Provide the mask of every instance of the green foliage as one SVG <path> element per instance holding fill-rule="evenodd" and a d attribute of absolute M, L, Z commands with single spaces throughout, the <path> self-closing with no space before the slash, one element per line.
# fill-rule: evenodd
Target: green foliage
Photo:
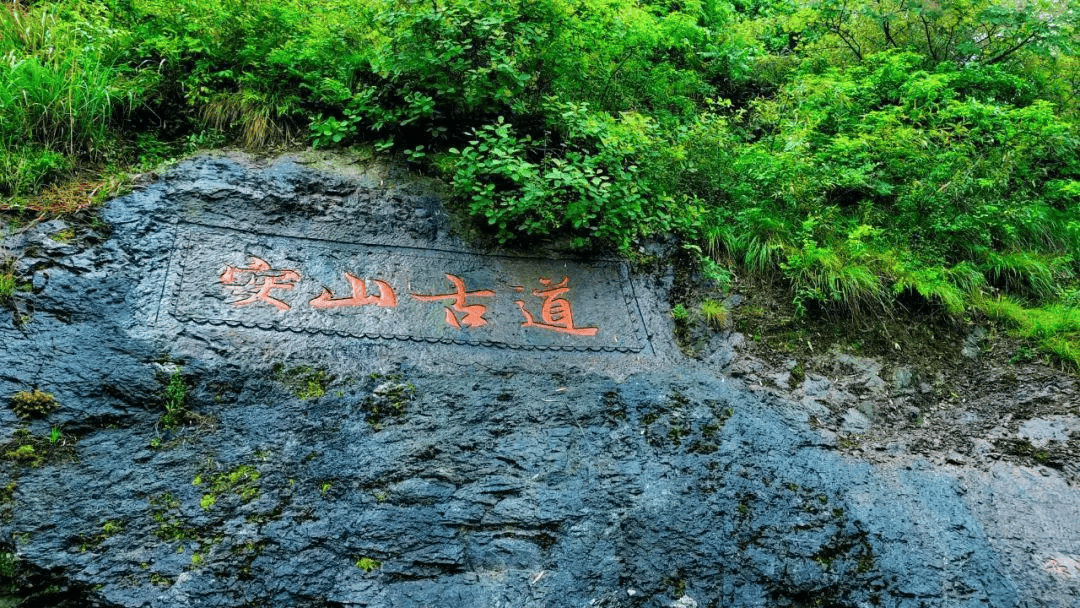
<path fill-rule="evenodd" d="M 679 303 L 672 307 L 671 312 L 672 319 L 677 323 L 686 323 L 689 318 L 689 312 L 683 304 Z"/>
<path fill-rule="evenodd" d="M 640 239 L 672 233 L 709 260 L 702 268 L 722 284 L 742 271 L 783 276 L 801 313 L 838 310 L 870 315 L 916 299 L 956 315 L 978 308 L 984 294 L 1006 295 L 1042 310 L 1074 292 L 1080 263 L 1080 69 L 1075 50 L 1080 15 L 1060 0 L 1035 0 L 1024 5 L 996 0 L 888 3 L 877 0 L 756 0 L 668 2 L 625 0 L 442 0 L 432 2 L 377 0 L 104 0 L 16 3 L 0 14 L 0 193 L 12 208 L 75 168 L 125 155 L 142 165 L 227 136 L 253 149 L 297 140 L 324 148 L 362 144 L 379 152 L 397 152 L 422 171 L 429 162 L 450 181 L 454 200 L 501 244 L 553 237 L 581 247 L 611 247 L 628 254 Z M 319 397 L 329 380 L 312 376 L 291 388 L 303 398 Z M 0 298 L 11 296 L 14 273 L 0 271 Z"/>
<path fill-rule="evenodd" d="M 723 328 L 726 324 L 729 318 L 729 311 L 723 302 L 712 300 L 705 300 L 700 305 L 701 316 L 710 327 L 718 330 Z"/>
<path fill-rule="evenodd" d="M 26 419 L 44 417 L 57 408 L 59 404 L 54 395 L 35 389 L 32 391 L 21 391 L 12 396 L 10 403 L 11 408 L 18 417 Z"/>
<path fill-rule="evenodd" d="M 992 318 L 1003 322 L 1015 328 L 1018 335 L 1031 340 L 1044 350 L 1050 353 L 1060 361 L 1074 369 L 1080 369 L 1080 308 L 1058 304 L 1052 304 L 1040 307 L 1026 307 L 1016 301 L 1003 297 L 984 302 L 982 308 Z"/>
<path fill-rule="evenodd" d="M 131 70 L 122 65 L 119 58 L 130 42 L 125 31 L 114 26 L 102 4 L 62 0 L 24 5 L 17 3 L 8 5 L 0 14 L 0 195 L 16 196 L 30 193 L 70 169 L 75 160 L 100 160 L 114 146 L 110 128 L 115 118 L 138 105 L 146 91 L 154 86 L 156 75 L 152 70 Z"/>
<path fill-rule="evenodd" d="M 355 564 L 357 568 L 361 569 L 365 572 L 370 572 L 381 567 L 381 562 L 369 557 L 363 556 L 358 558 Z"/>
<path fill-rule="evenodd" d="M 0 271 L 0 302 L 4 302 L 14 296 L 17 286 L 17 282 L 14 274 L 6 271 Z"/>
<path fill-rule="evenodd" d="M 18 594 L 21 586 L 19 580 L 19 561 L 14 552 L 0 551 L 0 597 Z"/>
<path fill-rule="evenodd" d="M 1076 235 L 1077 206 L 1070 185 L 1080 171 L 1080 140 L 1073 125 L 1044 100 L 1020 106 L 1000 99 L 986 84 L 1002 74 L 999 66 L 956 67 L 946 64 L 933 71 L 921 70 L 925 57 L 909 52 L 892 51 L 865 56 L 862 64 L 798 73 L 774 98 L 755 101 L 750 124 L 765 134 L 714 156 L 716 165 L 695 164 L 692 186 L 716 200 L 701 231 L 715 252 L 758 270 L 778 266 L 793 283 L 796 304 L 840 305 L 853 310 L 873 309 L 888 303 L 889 294 L 915 293 L 955 313 L 963 310 L 984 285 L 1040 298 L 1051 297 L 1059 281 L 1075 273 L 1079 250 Z"/>
<path fill-rule="evenodd" d="M 282 383 L 298 398 L 302 400 L 316 399 L 325 395 L 327 387 L 333 382 L 334 377 L 323 370 L 315 369 L 308 366 L 300 366 L 293 368 L 288 368 L 282 363 L 273 365 L 272 372 L 276 380 Z"/>
<path fill-rule="evenodd" d="M 186 406 L 188 389 L 180 369 L 176 369 L 170 376 L 164 390 L 163 402 L 166 411 L 159 422 L 164 430 L 175 429 L 183 425 L 187 419 L 188 410 Z"/>
<path fill-rule="evenodd" d="M 20 428 L 15 430 L 13 437 L 0 446 L 0 459 L 9 460 L 22 465 L 37 467 L 49 462 L 55 462 L 74 458 L 74 441 L 68 441 L 66 437 L 61 437 L 59 441 L 52 441 L 50 437 L 32 434 L 27 428 Z M 3 504 L 6 490 L 0 488 L 0 504 Z M 9 491 L 15 486 L 9 486 Z M 8 493 L 7 499 L 11 499 Z"/>
<path fill-rule="evenodd" d="M 534 163 L 528 159 L 533 143 L 529 137 L 518 138 L 500 116 L 497 122 L 474 131 L 474 138 L 463 150 L 450 149 L 459 156 L 453 179 L 455 195 L 468 199 L 471 214 L 485 218 L 501 242 L 505 242 L 521 235 L 544 235 L 563 231 L 609 241 L 625 248 L 646 222 L 644 210 L 646 199 L 636 181 L 638 169 L 622 151 L 610 147 L 591 153 L 585 150 L 568 152 L 562 157 L 551 156 Z M 582 107 L 567 111 L 581 116 L 586 110 Z"/>

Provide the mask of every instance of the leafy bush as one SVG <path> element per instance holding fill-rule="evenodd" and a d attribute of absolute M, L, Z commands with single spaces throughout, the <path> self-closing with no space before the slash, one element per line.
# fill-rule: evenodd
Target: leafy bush
<path fill-rule="evenodd" d="M 434 2 L 375 0 L 121 0 L 15 3 L 0 14 L 0 193 L 9 208 L 73 210 L 25 201 L 72 169 L 117 158 L 125 147 L 141 162 L 172 155 L 176 140 L 221 141 L 221 132 L 253 149 L 300 139 L 320 148 L 370 143 L 377 151 L 401 152 L 413 168 L 425 170 L 429 161 L 450 180 L 455 201 L 502 242 L 550 236 L 629 252 L 640 238 L 673 233 L 691 250 L 710 257 L 710 275 L 722 278 L 739 269 L 785 276 L 800 312 L 834 308 L 870 314 L 915 297 L 956 315 L 983 306 L 985 294 L 1006 295 L 1040 311 L 1075 290 L 1080 261 L 1080 144 L 1076 13 L 1054 0 L 1023 7 L 995 0 L 928 4 L 922 0 L 884 10 L 877 1 L 695 0 L 677 3 L 648 0 L 441 0 Z"/>
<path fill-rule="evenodd" d="M 455 149 L 450 150 L 459 156 L 453 177 L 455 195 L 469 199 L 469 209 L 475 215 L 484 216 L 502 242 L 523 235 L 543 235 L 567 231 L 578 234 L 577 244 L 586 244 L 583 234 L 612 241 L 624 248 L 636 234 L 645 219 L 644 207 L 645 195 L 635 183 L 637 167 L 609 154 L 572 151 L 561 157 L 545 157 L 534 163 L 527 159 L 530 139 L 515 137 L 509 124 L 500 122 L 482 127 L 474 132 L 476 139 L 459 152 Z"/>

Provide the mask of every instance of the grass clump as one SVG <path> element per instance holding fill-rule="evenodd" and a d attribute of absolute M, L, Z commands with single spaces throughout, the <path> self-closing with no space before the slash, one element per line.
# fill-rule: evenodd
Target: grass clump
<path fill-rule="evenodd" d="M 1058 304 L 1052 304 L 1036 307 L 1027 307 L 1007 297 L 1002 297 L 982 303 L 982 308 L 989 317 L 1012 327 L 1018 336 L 1032 341 L 1061 362 L 1074 369 L 1080 369 L 1080 308 Z"/>
<path fill-rule="evenodd" d="M 706 300 L 701 303 L 699 308 L 702 317 L 708 325 L 714 329 L 718 330 L 723 328 L 729 319 L 729 312 L 724 303 L 714 300 Z"/>
<path fill-rule="evenodd" d="M 688 322 L 690 315 L 690 313 L 683 303 L 679 303 L 671 308 L 671 318 L 678 324 L 684 324 Z"/>
<path fill-rule="evenodd" d="M 153 69 L 132 69 L 125 65 L 123 56 L 128 50 L 127 30 L 118 27 L 104 4 L 64 0 L 29 4 L 9 3 L 0 14 L 0 195 L 18 198 L 32 194 L 48 183 L 64 176 L 79 162 L 97 163 L 116 149 L 114 120 L 137 107 L 157 79 Z"/>

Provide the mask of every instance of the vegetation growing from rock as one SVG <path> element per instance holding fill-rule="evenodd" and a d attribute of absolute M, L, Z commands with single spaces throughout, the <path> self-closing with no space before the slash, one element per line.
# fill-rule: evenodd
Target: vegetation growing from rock
<path fill-rule="evenodd" d="M 58 403 L 54 395 L 35 389 L 32 391 L 22 391 L 11 397 L 11 408 L 17 416 L 24 419 L 44 417 L 58 407 Z"/>
<path fill-rule="evenodd" d="M 91 207 L 124 183 L 124 177 L 201 146 L 233 142 L 256 149 L 287 143 L 395 151 L 418 170 L 438 172 L 450 182 L 458 206 L 500 242 L 567 236 L 576 246 L 614 246 L 629 254 L 640 239 L 674 232 L 721 279 L 763 274 L 783 278 L 800 316 L 839 310 L 871 317 L 904 306 L 995 318 L 1066 363 L 1080 361 L 1076 307 L 1080 300 L 1080 139 L 1077 127 L 1077 12 L 1061 0 L 940 2 L 700 0 L 678 3 L 620 0 L 454 0 L 402 3 L 385 0 L 256 0 L 240 3 L 223 0 L 54 0 L 5 4 L 0 16 L 0 192 L 3 208 L 23 219 Z M 0 298 L 12 289 L 13 275 L 0 273 Z"/>
<path fill-rule="evenodd" d="M 304 400 L 316 399 L 325 395 L 328 387 L 335 378 L 323 370 L 313 368 L 309 366 L 300 366 L 288 369 L 283 363 L 277 363 L 271 370 L 275 379 L 282 384 L 299 399 Z"/>
<path fill-rule="evenodd" d="M 37 435 L 25 428 L 16 429 L 12 438 L 0 445 L 0 460 L 6 460 L 20 466 L 38 467 L 48 463 L 52 463 L 75 459 L 75 453 L 74 445 L 75 439 L 57 431 L 48 436 Z M 0 491 L 0 505 L 10 500 L 10 495 Z M 13 492 L 15 486 L 11 485 L 7 487 Z"/>

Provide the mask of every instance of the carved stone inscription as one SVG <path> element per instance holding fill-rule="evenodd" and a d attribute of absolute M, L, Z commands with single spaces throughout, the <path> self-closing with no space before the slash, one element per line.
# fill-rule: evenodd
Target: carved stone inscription
<path fill-rule="evenodd" d="M 412 248 L 328 242 L 312 239 L 262 235 L 193 226 L 181 228 L 180 249 L 170 274 L 174 291 L 172 315 L 182 321 L 286 331 L 314 332 L 374 339 L 437 342 L 527 349 L 638 352 L 646 348 L 643 326 L 625 266 L 619 262 L 539 259 L 482 255 Z"/>

